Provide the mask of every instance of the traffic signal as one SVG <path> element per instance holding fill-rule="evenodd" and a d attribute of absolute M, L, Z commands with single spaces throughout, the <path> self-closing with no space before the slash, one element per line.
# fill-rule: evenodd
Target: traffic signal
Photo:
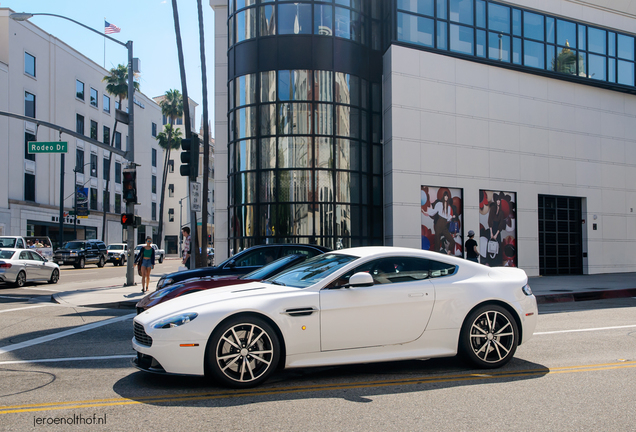
<path fill-rule="evenodd" d="M 182 151 L 180 156 L 182 164 L 180 167 L 180 172 L 181 176 L 189 177 L 194 182 L 198 176 L 199 158 L 199 135 L 193 134 L 191 139 L 181 139 L 181 147 Z"/>
<path fill-rule="evenodd" d="M 136 173 L 136 169 L 124 169 L 123 172 L 123 199 L 127 202 L 137 203 Z"/>
<path fill-rule="evenodd" d="M 129 226 L 134 224 L 135 218 L 134 214 L 124 213 L 126 214 L 121 214 L 121 224 L 125 226 Z"/>

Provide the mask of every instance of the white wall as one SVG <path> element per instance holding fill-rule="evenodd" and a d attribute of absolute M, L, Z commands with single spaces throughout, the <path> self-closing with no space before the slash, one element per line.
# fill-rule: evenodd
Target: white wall
<path fill-rule="evenodd" d="M 385 244 L 420 248 L 420 185 L 462 187 L 464 194 L 464 229 L 479 230 L 478 189 L 511 191 L 517 193 L 518 264 L 531 275 L 538 275 L 538 194 L 584 197 L 587 210 L 585 214 L 589 273 L 636 271 L 636 257 L 633 253 L 633 245 L 636 241 L 636 138 L 636 96 L 471 62 L 433 53 L 393 46 L 385 56 L 384 94 L 385 128 Z M 599 224 L 595 232 L 591 222 Z"/>

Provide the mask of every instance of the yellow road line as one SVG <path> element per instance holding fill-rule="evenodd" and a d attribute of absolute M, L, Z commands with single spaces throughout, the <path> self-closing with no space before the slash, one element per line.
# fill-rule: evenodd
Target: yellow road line
<path fill-rule="evenodd" d="M 0 406 L 0 414 L 70 409 L 128 405 L 148 403 L 165 403 L 185 401 L 211 400 L 215 399 L 273 395 L 317 391 L 356 389 L 405 385 L 446 383 L 532 376 L 537 375 L 543 375 L 623 369 L 636 367 L 636 361 L 623 362 L 588 365 L 566 366 L 567 367 L 529 369 L 514 371 L 485 371 L 481 373 L 436 376 L 428 377 L 424 376 L 402 379 L 326 384 L 288 387 L 266 388 L 243 390 L 229 390 L 214 392 L 202 392 L 182 394 L 148 396 L 135 399 L 125 398 L 114 398 L 24 405 L 8 406 Z"/>

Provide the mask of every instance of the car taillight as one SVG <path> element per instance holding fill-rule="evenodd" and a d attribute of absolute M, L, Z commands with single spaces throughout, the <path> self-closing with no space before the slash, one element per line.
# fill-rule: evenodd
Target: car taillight
<path fill-rule="evenodd" d="M 12 264 L 8 263 L 0 263 L 0 268 L 11 268 L 12 266 Z"/>

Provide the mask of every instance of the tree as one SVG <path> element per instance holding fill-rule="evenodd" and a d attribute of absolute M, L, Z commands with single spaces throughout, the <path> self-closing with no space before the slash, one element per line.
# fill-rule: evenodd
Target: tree
<path fill-rule="evenodd" d="M 204 24 L 201 0 L 197 0 L 198 17 L 199 23 L 200 51 L 202 74 L 203 108 L 203 135 L 204 149 L 203 172 L 203 194 L 202 219 L 201 251 L 207 255 L 207 241 L 208 235 L 207 231 L 208 215 L 208 206 L 207 199 L 209 191 L 209 135 L 208 112 L 207 72 L 206 66 L 204 28 Z"/>
<path fill-rule="evenodd" d="M 118 99 L 118 103 L 120 108 L 122 107 L 122 101 L 128 97 L 128 70 L 127 66 L 121 64 L 114 68 L 111 69 L 109 75 L 105 76 L 102 81 L 107 82 L 106 91 L 110 94 Z M 106 181 L 106 191 L 108 191 L 108 196 L 110 197 L 109 189 L 110 175 L 110 169 L 112 165 L 112 152 L 110 153 L 108 162 L 109 172 Z M 105 233 L 107 209 L 104 208 L 103 215 L 101 240 L 105 242 Z M 115 116 L 115 121 L 110 139 L 111 139 L 110 146 L 113 147 L 117 125 L 118 125 L 117 116 Z M 133 87 L 135 91 L 139 91 L 139 82 L 133 81 Z"/>

